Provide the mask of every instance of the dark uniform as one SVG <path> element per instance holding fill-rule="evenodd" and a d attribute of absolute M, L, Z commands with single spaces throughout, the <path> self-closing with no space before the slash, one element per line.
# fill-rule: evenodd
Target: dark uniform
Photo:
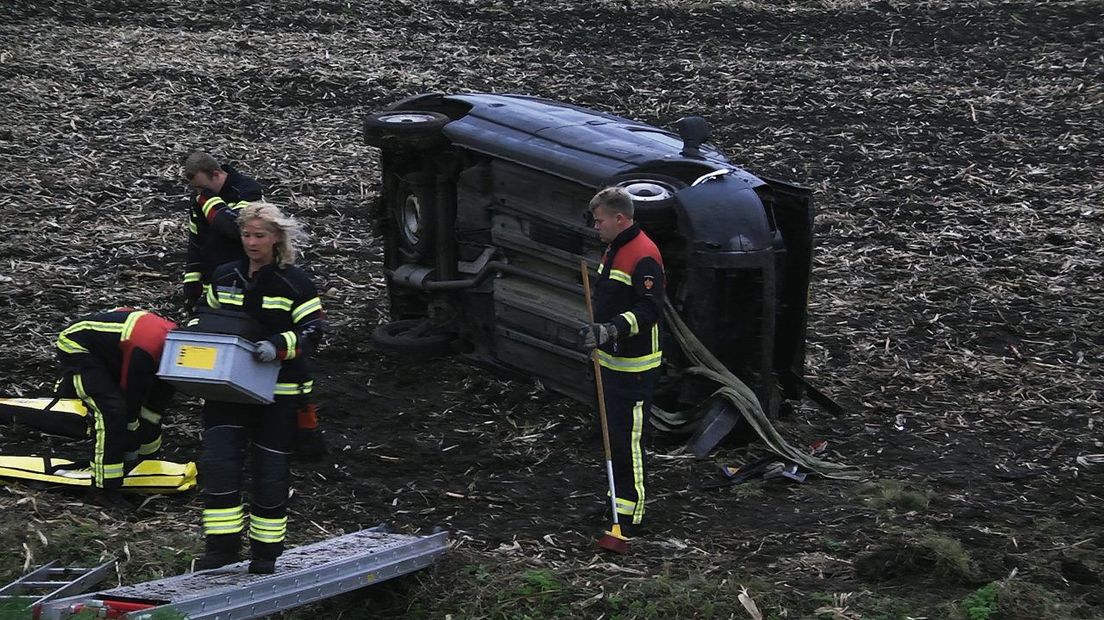
<path fill-rule="evenodd" d="M 656 246 L 636 223 L 614 238 L 603 256 L 593 298 L 595 323 L 613 323 L 617 326 L 618 339 L 599 346 L 597 353 L 601 368 L 617 497 L 616 506 L 618 514 L 630 518 L 633 525 L 641 525 L 645 511 L 645 441 L 649 431 L 648 418 L 662 355 L 660 347 L 659 326 L 665 285 L 662 259 Z"/>
<path fill-rule="evenodd" d="M 255 181 L 227 165 L 222 165 L 227 177 L 218 195 L 212 195 L 207 189 L 198 193 L 190 210 L 187 262 L 184 279 L 185 298 L 193 304 L 201 298 L 215 268 L 223 264 L 244 259 L 245 255 L 241 245 L 240 232 L 237 222 L 237 212 L 250 201 L 262 200 L 262 187 Z"/>
<path fill-rule="evenodd" d="M 316 288 L 303 271 L 293 266 L 281 268 L 271 263 L 248 277 L 248 260 L 223 265 L 214 271 L 204 302 L 209 307 L 244 311 L 261 325 L 267 341 L 274 345 L 281 364 L 273 405 L 247 405 L 208 401 L 203 410 L 203 450 L 199 463 L 199 474 L 205 502 L 203 522 L 208 552 L 218 554 L 237 553 L 245 520 L 241 483 L 247 441 L 252 440 L 252 489 L 250 505 L 249 535 L 254 560 L 275 560 L 282 552 L 286 531 L 289 482 L 289 461 L 296 425 L 296 411 L 312 390 L 313 382 L 308 371 L 307 358 L 317 345 L 323 333 L 324 315 Z"/>
<path fill-rule="evenodd" d="M 120 488 L 125 474 L 123 461 L 136 461 L 156 454 L 161 448 L 161 416 L 173 393 L 173 387 L 156 376 L 166 336 L 177 325 L 151 312 L 128 309 L 117 309 L 85 317 L 62 331 L 57 340 L 58 358 L 64 373 L 59 386 L 59 396 L 82 399 L 92 424 L 94 448 L 90 463 L 94 487 L 109 489 Z"/>

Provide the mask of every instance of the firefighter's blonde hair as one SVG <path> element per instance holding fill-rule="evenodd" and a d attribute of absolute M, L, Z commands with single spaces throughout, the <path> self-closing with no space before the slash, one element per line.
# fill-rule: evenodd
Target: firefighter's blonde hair
<path fill-rule="evenodd" d="M 252 220 L 261 220 L 279 239 L 274 248 L 274 257 L 278 266 L 282 267 L 293 265 L 299 256 L 299 247 L 306 242 L 307 236 L 301 224 L 293 218 L 284 214 L 279 207 L 270 203 L 260 202 L 250 202 L 246 207 L 242 208 L 238 215 L 238 223 L 240 228 Z"/>

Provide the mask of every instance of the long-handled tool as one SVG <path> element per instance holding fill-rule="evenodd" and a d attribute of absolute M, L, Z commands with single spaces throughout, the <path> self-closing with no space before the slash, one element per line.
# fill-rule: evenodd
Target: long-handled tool
<path fill-rule="evenodd" d="M 603 445 L 613 521 L 611 530 L 605 532 L 598 542 L 599 547 L 620 554 L 626 554 L 628 550 L 628 539 L 622 534 L 616 504 L 616 492 L 608 428 L 600 363 L 596 348 L 590 355 L 593 364 Z M 591 294 L 588 265 L 585 260 L 580 262 L 584 293 L 589 320 L 593 325 L 594 315 Z"/>

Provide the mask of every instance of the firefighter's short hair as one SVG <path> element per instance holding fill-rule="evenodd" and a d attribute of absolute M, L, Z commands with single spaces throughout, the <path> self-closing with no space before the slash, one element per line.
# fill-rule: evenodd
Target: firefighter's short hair
<path fill-rule="evenodd" d="M 191 181 L 198 173 L 203 172 L 208 174 L 212 174 L 222 169 L 220 163 L 211 155 L 203 151 L 195 151 L 187 157 L 184 163 L 184 174 L 187 180 Z"/>
<path fill-rule="evenodd" d="M 589 210 L 594 211 L 597 207 L 602 207 L 612 213 L 619 213 L 631 220 L 634 216 L 634 205 L 632 197 L 627 190 L 621 187 L 614 186 L 602 189 L 592 198 L 589 204 Z"/>
<path fill-rule="evenodd" d="M 307 236 L 301 224 L 293 218 L 284 214 L 279 207 L 270 203 L 262 202 L 251 202 L 239 211 L 237 219 L 240 228 L 252 220 L 260 220 L 266 224 L 271 231 L 279 236 L 281 240 L 275 245 L 274 252 L 276 263 L 282 267 L 294 264 L 299 254 L 299 246 L 306 242 Z"/>

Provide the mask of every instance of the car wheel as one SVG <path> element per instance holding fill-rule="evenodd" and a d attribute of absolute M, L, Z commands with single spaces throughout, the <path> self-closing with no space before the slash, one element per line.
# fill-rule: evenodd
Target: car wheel
<path fill-rule="evenodd" d="M 683 181 L 669 176 L 657 174 L 634 174 L 615 176 L 612 184 L 625 189 L 633 198 L 635 213 L 634 217 L 643 227 L 674 227 L 677 222 L 677 213 L 674 207 L 676 201 L 675 193 L 688 186 Z"/>
<path fill-rule="evenodd" d="M 441 129 L 452 119 L 442 113 L 419 111 L 388 111 L 369 115 L 364 121 L 364 131 L 365 141 L 368 145 L 395 151 L 412 151 L 429 149 L 442 143 L 444 139 Z"/>
<path fill-rule="evenodd" d="M 381 325 L 375 329 L 372 335 L 373 341 L 380 350 L 398 353 L 422 356 L 439 356 L 446 355 L 452 352 L 452 345 L 454 338 L 450 334 L 432 331 L 429 323 L 424 320 L 412 319 L 389 322 Z"/>
<path fill-rule="evenodd" d="M 404 175 L 396 189 L 392 211 L 395 219 L 397 241 L 407 260 L 416 261 L 430 254 L 433 246 L 436 223 L 432 178 L 428 174 L 416 172 Z"/>

